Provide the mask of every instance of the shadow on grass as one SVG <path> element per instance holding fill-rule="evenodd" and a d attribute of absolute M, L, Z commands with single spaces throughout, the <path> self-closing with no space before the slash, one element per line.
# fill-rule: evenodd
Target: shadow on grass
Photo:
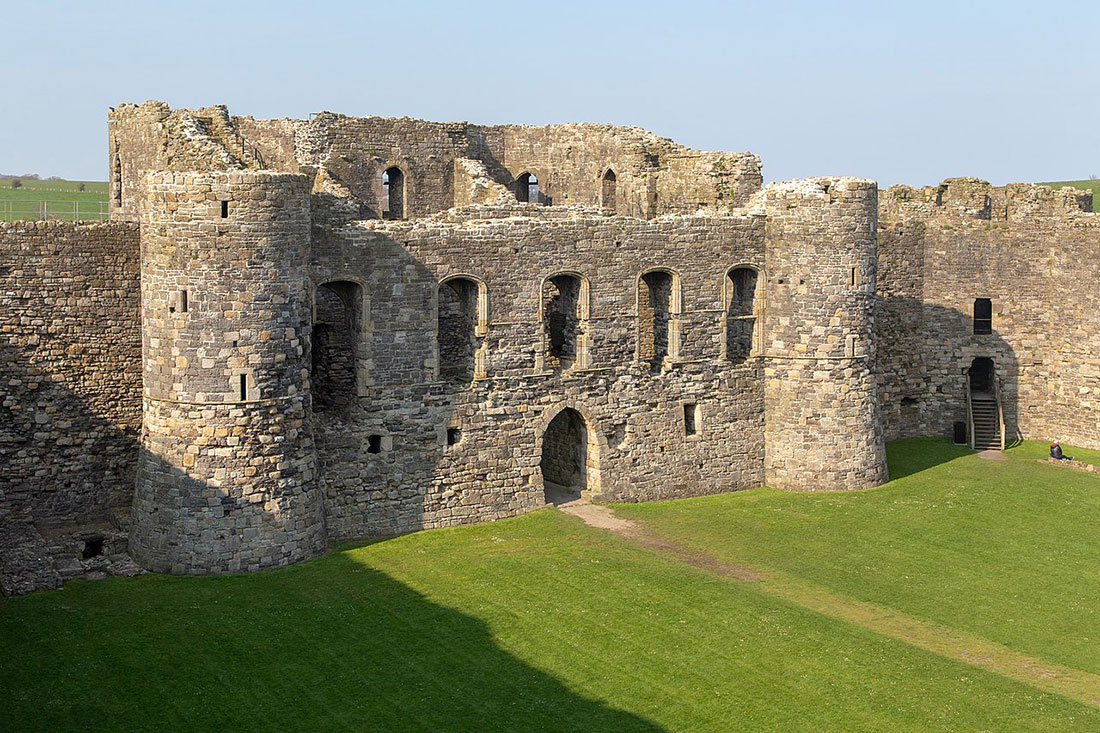
<path fill-rule="evenodd" d="M 407 730 L 660 730 L 655 724 L 586 697 L 499 647 L 483 621 L 440 605 L 341 551 L 285 570 L 242 576 L 183 578 L 156 575 L 68 585 L 63 592 L 38 594 L 0 604 L 0 648 L 21 664 L 0 666 L 1 712 L 11 729 L 140 728 L 163 729 L 261 728 Z"/>
<path fill-rule="evenodd" d="M 887 455 L 890 479 L 895 480 L 924 471 L 962 457 L 976 453 L 967 446 L 955 444 L 946 439 L 938 437 L 921 437 L 894 441 L 887 444 Z"/>

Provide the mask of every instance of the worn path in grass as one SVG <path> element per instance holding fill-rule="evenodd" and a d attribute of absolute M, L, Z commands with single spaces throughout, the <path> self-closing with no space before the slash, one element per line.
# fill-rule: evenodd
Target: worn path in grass
<path fill-rule="evenodd" d="M 854 599 L 821 586 L 773 569 L 764 570 L 723 561 L 703 551 L 663 538 L 636 522 L 617 516 L 611 507 L 580 502 L 559 505 L 562 511 L 578 517 L 591 526 L 601 528 L 649 547 L 664 551 L 689 564 L 737 580 L 757 582 L 763 591 L 827 616 L 845 621 L 943 656 L 985 668 L 1044 691 L 1062 695 L 1095 706 L 1100 706 L 1100 675 L 1052 663 L 1020 653 L 1003 645 L 953 629 L 918 619 L 892 609 Z"/>

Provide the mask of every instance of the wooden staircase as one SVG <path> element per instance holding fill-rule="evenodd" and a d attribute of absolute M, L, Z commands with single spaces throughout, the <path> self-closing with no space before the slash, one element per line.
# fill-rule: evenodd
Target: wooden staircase
<path fill-rule="evenodd" d="M 972 447 L 976 450 L 1003 450 L 1003 445 L 998 403 L 995 395 L 986 393 L 974 392 L 971 396 L 972 430 Z"/>

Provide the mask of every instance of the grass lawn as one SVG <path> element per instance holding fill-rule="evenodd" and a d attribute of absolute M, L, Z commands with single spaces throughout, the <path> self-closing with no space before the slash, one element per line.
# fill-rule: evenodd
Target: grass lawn
<path fill-rule="evenodd" d="M 106 219 L 108 195 L 108 183 L 100 181 L 75 181 L 61 180 L 45 181 L 21 179 L 22 187 L 14 190 L 11 186 L 13 178 L 0 178 L 0 221 L 42 218 L 43 205 L 52 219 L 73 219 L 75 214 L 76 218 L 88 220 Z M 78 191 L 81 183 L 85 184 L 85 192 Z"/>
<path fill-rule="evenodd" d="M 938 438 L 895 442 L 888 447 L 893 481 L 884 487 L 860 492 L 799 495 L 763 489 L 701 499 L 621 507 L 620 515 L 640 520 L 663 535 L 726 558 L 784 572 L 856 598 L 991 640 L 1052 662 L 1100 674 L 1100 548 L 1096 528 L 1100 523 L 1100 476 L 1035 462 L 1047 454 L 1047 444 L 1027 443 L 1006 452 L 1004 461 L 992 462 Z M 1070 449 L 1066 452 L 1087 460 L 1098 454 Z"/>
<path fill-rule="evenodd" d="M 338 551 L 292 568 L 244 576 L 186 579 L 155 575 L 68 584 L 64 589 L 0 602 L 0 717 L 6 729 L 147 728 L 569 730 L 747 729 L 836 730 L 1097 730 L 1100 710 L 818 613 L 766 592 L 766 584 L 726 579 L 552 509 L 496 523 L 424 532 Z M 768 490 L 615 509 L 666 533 L 762 567 L 786 568 L 853 596 L 885 600 L 916 615 L 957 620 L 1080 665 L 1096 660 L 1095 615 L 1082 601 L 1097 598 L 1096 544 L 1085 528 L 1095 523 L 1100 477 L 1038 464 L 1022 454 L 993 464 L 939 441 L 908 441 L 890 446 L 892 470 L 901 477 L 882 489 L 846 494 L 782 494 Z"/>
<path fill-rule="evenodd" d="M 1051 186 L 1056 189 L 1066 186 L 1093 191 L 1093 212 L 1100 212 L 1100 180 L 1081 180 L 1077 181 L 1046 182 L 1038 185 L 1046 185 Z"/>

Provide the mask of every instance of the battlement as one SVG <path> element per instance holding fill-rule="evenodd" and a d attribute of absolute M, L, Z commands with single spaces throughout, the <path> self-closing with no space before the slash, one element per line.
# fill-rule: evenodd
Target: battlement
<path fill-rule="evenodd" d="M 1093 192 L 1067 187 L 1056 189 L 1045 185 L 1017 183 L 995 188 L 989 182 L 976 178 L 948 178 L 939 185 L 916 189 L 902 185 L 891 186 L 879 193 L 879 215 L 881 219 L 898 220 L 949 218 L 994 221 L 1018 221 L 1042 219 L 1075 220 L 1092 214 Z"/>

